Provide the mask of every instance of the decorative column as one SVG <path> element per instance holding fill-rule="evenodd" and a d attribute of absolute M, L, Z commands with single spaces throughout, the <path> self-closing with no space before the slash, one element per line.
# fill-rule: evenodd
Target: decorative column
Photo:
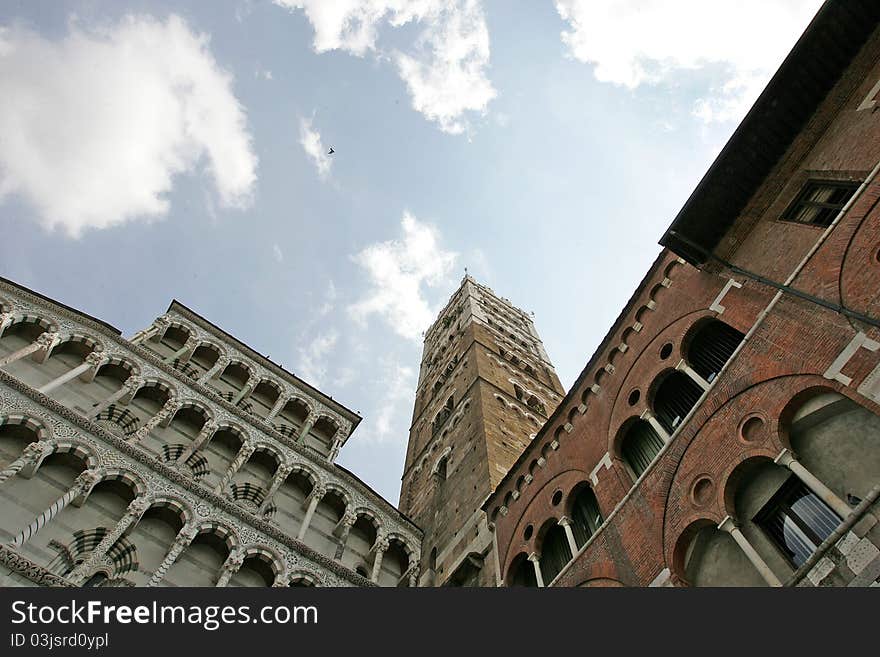
<path fill-rule="evenodd" d="M 283 464 L 278 467 L 264 499 L 260 505 L 257 513 L 261 516 L 272 501 L 277 491 L 290 474 L 292 470 L 292 466 L 285 464 Z"/>
<path fill-rule="evenodd" d="M 670 435 L 657 419 L 655 415 L 647 408 L 641 415 L 641 419 L 647 421 L 652 428 L 665 443 L 670 441 Z"/>
<path fill-rule="evenodd" d="M 313 427 L 315 422 L 317 421 L 318 416 L 316 412 L 310 411 L 302 428 L 296 440 L 297 443 L 302 443 L 306 436 Z"/>
<path fill-rule="evenodd" d="M 142 495 L 135 498 L 129 505 L 125 513 L 112 529 L 103 537 L 87 559 L 73 570 L 67 578 L 74 583 L 80 585 L 92 572 L 105 557 L 108 551 L 130 527 L 138 521 L 143 513 L 150 507 L 150 501 L 146 496 Z"/>
<path fill-rule="evenodd" d="M 197 535 L 197 527 L 188 524 L 183 526 L 166 554 L 163 560 L 151 577 L 147 586 L 152 587 L 157 586 L 164 578 L 167 572 L 176 561 L 181 554 Z"/>
<path fill-rule="evenodd" d="M 171 321 L 169 317 L 163 315 L 154 320 L 151 326 L 144 330 L 137 332 L 130 338 L 129 342 L 133 344 L 139 344 L 153 338 L 158 336 L 161 337 L 170 325 Z"/>
<path fill-rule="evenodd" d="M 0 485 L 8 479 L 16 475 L 26 467 L 35 467 L 45 455 L 49 453 L 52 449 L 52 445 L 45 441 L 36 441 L 26 445 L 20 456 L 0 472 Z"/>
<path fill-rule="evenodd" d="M 241 550 L 233 550 L 228 556 L 222 567 L 215 587 L 226 587 L 231 578 L 240 568 L 243 564 L 245 556 Z"/>
<path fill-rule="evenodd" d="M 21 359 L 41 351 L 43 351 L 43 359 L 60 339 L 59 333 L 52 331 L 46 331 L 41 334 L 31 343 L 0 359 L 0 367 L 4 367 Z"/>
<path fill-rule="evenodd" d="M 782 583 L 776 576 L 750 543 L 730 516 L 726 516 L 718 526 L 718 529 L 726 532 L 730 534 L 768 585 L 772 587 L 781 587 Z"/>
<path fill-rule="evenodd" d="M 331 443 L 331 447 L 327 459 L 330 463 L 334 462 L 345 439 L 346 433 L 344 429 L 340 428 L 334 435 Z"/>
<path fill-rule="evenodd" d="M 40 514 L 32 520 L 27 527 L 20 532 L 11 542 L 15 546 L 23 545 L 70 504 L 73 500 L 89 491 L 99 480 L 99 474 L 91 469 L 81 473 L 76 479 L 72 487 Z"/>
<path fill-rule="evenodd" d="M 203 384 L 210 380 L 215 378 L 223 372 L 230 362 L 228 357 L 221 355 L 210 369 L 198 379 L 199 383 Z"/>
<path fill-rule="evenodd" d="M 8 327 L 12 325 L 13 321 L 13 314 L 10 312 L 4 312 L 0 314 L 0 336 L 2 336 L 5 331 Z"/>
<path fill-rule="evenodd" d="M 174 396 L 170 396 L 161 409 L 145 424 L 137 430 L 131 440 L 134 443 L 138 443 L 151 433 L 150 432 L 158 426 L 171 420 L 178 409 L 177 401 Z"/>
<path fill-rule="evenodd" d="M 325 494 L 325 488 L 320 484 L 316 484 L 310 493 L 308 498 L 308 506 L 304 518 L 297 535 L 297 539 L 302 541 L 310 525 L 311 520 L 318 504 Z"/>
<path fill-rule="evenodd" d="M 84 374 L 90 370 L 94 372 L 92 379 L 103 363 L 106 362 L 106 357 L 101 351 L 93 351 L 89 353 L 81 364 L 42 386 L 38 389 L 41 393 L 45 394 L 63 385 L 77 377 Z"/>
<path fill-rule="evenodd" d="M 539 559 L 537 553 L 532 553 L 528 556 L 527 560 L 533 563 L 536 580 L 538 587 L 543 587 L 545 586 L 540 566 Z"/>
<path fill-rule="evenodd" d="M 218 429 L 217 423 L 212 420 L 207 420 L 203 425 L 198 435 L 183 451 L 176 460 L 176 465 L 184 465 L 189 458 L 195 453 L 202 449 Z"/>
<path fill-rule="evenodd" d="M 373 547 L 376 553 L 375 556 L 372 569 L 371 578 L 370 578 L 373 583 L 378 583 L 379 576 L 381 571 L 381 567 L 384 555 L 390 546 L 390 541 L 387 536 L 382 536 L 376 539 L 376 542 Z"/>
<path fill-rule="evenodd" d="M 409 570 L 409 577 L 408 586 L 411 588 L 416 588 L 418 585 L 418 580 L 420 573 L 420 567 L 417 562 L 411 566 Z"/>
<path fill-rule="evenodd" d="M 833 509 L 835 513 L 843 519 L 850 515 L 852 509 L 830 489 L 801 464 L 790 450 L 785 447 L 774 460 L 774 462 L 787 468 L 815 494 Z"/>
<path fill-rule="evenodd" d="M 566 535 L 571 552 L 572 558 L 578 553 L 578 549 L 571 525 L 571 521 L 567 516 L 563 516 L 558 520 L 558 524 L 563 527 Z"/>
<path fill-rule="evenodd" d="M 705 391 L 710 390 L 711 384 L 687 364 L 684 359 L 681 359 L 675 368 L 678 371 L 685 373 Z"/>
<path fill-rule="evenodd" d="M 247 442 L 242 444 L 241 448 L 236 456 L 230 464 L 221 480 L 214 489 L 214 494 L 222 495 L 228 485 L 239 470 L 248 460 L 255 450 L 255 446 Z"/>
<path fill-rule="evenodd" d="M 255 376 L 250 374 L 249 378 L 242 389 L 230 402 L 235 406 L 236 406 L 246 399 L 253 391 L 256 386 Z"/>
<path fill-rule="evenodd" d="M 182 363 L 187 362 L 191 357 L 199 342 L 194 336 L 190 336 L 185 342 L 182 347 L 175 352 L 164 359 L 164 362 L 171 364 L 176 360 L 178 360 Z"/>
<path fill-rule="evenodd" d="M 271 421 L 278 415 L 290 399 L 288 395 L 283 394 L 279 394 L 279 396 L 273 407 L 269 413 L 266 417 L 264 421 L 271 424 Z"/>
<path fill-rule="evenodd" d="M 338 542 L 336 551 L 334 557 L 337 561 L 341 560 L 345 550 L 350 531 L 357 518 L 355 514 L 348 509 L 346 509 L 345 513 L 333 531 L 333 535 L 337 536 Z"/>
<path fill-rule="evenodd" d="M 141 380 L 133 376 L 129 376 L 119 389 L 92 409 L 92 419 L 97 418 L 98 415 L 115 403 L 120 402 L 125 404 L 129 403 L 143 383 Z M 123 401 L 127 396 L 127 400 Z"/>

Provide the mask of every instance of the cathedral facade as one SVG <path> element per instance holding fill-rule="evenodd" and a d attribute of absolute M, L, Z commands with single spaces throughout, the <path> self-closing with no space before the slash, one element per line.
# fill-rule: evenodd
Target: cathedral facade
<path fill-rule="evenodd" d="M 356 414 L 257 353 L 176 301 L 148 328 L 125 340 L 114 327 L 6 281 L 0 281 L 0 586 L 410 586 L 418 581 L 421 531 L 360 480 L 333 462 L 360 419 Z"/>

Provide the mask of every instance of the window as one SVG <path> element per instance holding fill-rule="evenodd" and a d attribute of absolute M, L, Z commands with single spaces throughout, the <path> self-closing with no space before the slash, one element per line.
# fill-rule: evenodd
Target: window
<path fill-rule="evenodd" d="M 754 520 L 768 535 L 795 568 L 800 567 L 841 522 L 841 518 L 798 479 L 792 475 L 757 515 Z"/>
<path fill-rule="evenodd" d="M 603 521 L 597 500 L 590 486 L 584 486 L 574 501 L 572 508 L 572 528 L 577 546 L 581 548 L 597 530 Z"/>
<path fill-rule="evenodd" d="M 743 333 L 719 320 L 713 319 L 699 325 L 698 329 L 689 340 L 687 350 L 687 359 L 695 371 L 707 381 L 711 383 L 720 372 L 745 337 Z"/>
<path fill-rule="evenodd" d="M 546 533 L 543 540 L 539 562 L 545 586 L 550 584 L 553 580 L 564 568 L 572 558 L 572 554 L 564 528 L 560 525 L 554 524 Z"/>
<path fill-rule="evenodd" d="M 782 220 L 820 226 L 829 226 L 839 212 L 851 198 L 860 183 L 851 181 L 808 181 L 804 187 L 783 215 Z"/>
<path fill-rule="evenodd" d="M 664 446 L 664 441 L 645 420 L 637 419 L 629 427 L 622 441 L 621 450 L 623 458 L 632 470 L 636 477 L 640 477 Z"/>

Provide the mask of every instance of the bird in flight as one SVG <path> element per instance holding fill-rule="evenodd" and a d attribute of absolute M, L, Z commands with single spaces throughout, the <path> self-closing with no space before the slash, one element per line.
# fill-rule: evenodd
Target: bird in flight
<path fill-rule="evenodd" d="M 330 155 L 334 154 L 335 152 L 333 148 L 331 147 L 330 147 L 327 154 Z"/>

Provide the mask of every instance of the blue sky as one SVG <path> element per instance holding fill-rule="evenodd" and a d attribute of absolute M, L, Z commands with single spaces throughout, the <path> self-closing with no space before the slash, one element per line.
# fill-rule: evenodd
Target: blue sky
<path fill-rule="evenodd" d="M 364 416 L 339 461 L 396 504 L 421 351 L 420 334 L 458 284 L 465 270 L 531 313 L 564 385 L 571 384 L 657 253 L 657 240 L 820 4 L 817 0 L 642 0 L 302 0 L 173 3 L 87 0 L 10 2 L 0 5 L 0 158 L 0 274 L 115 325 L 128 335 L 152 322 L 174 297 Z"/>

